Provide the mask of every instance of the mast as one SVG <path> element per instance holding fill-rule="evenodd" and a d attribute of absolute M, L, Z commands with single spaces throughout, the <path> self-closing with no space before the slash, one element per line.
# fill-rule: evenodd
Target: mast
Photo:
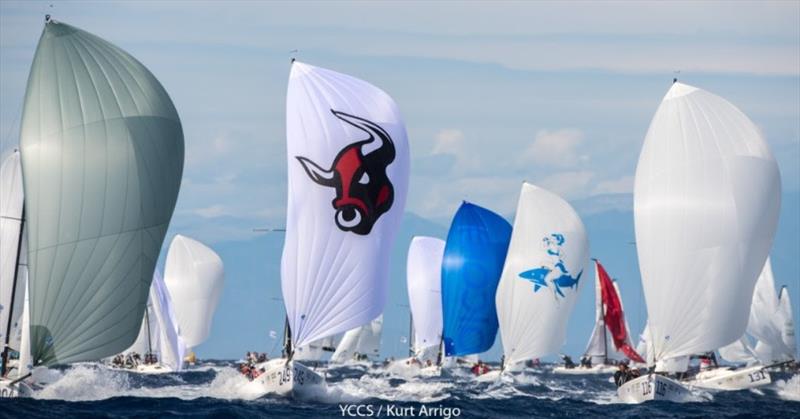
<path fill-rule="evenodd" d="M 147 333 L 148 349 L 146 355 L 144 356 L 149 357 L 152 353 L 151 330 L 149 320 L 149 309 L 150 305 L 148 304 L 145 309 L 145 318 Z M 147 363 L 146 361 L 145 359 L 145 363 Z"/>
<path fill-rule="evenodd" d="M 25 212 L 25 205 L 23 201 L 20 219 L 19 235 L 18 235 L 15 270 L 13 278 L 11 299 L 9 306 L 9 313 L 5 336 L 4 347 L 2 355 L 2 365 L 0 368 L 0 377 L 5 376 L 7 372 L 9 349 L 10 338 L 13 316 L 14 303 L 16 296 L 16 291 L 19 274 L 22 241 L 24 236 Z"/>
<path fill-rule="evenodd" d="M 409 357 L 414 356 L 415 344 L 414 330 L 413 323 L 413 315 L 411 312 L 409 315 Z"/>
<path fill-rule="evenodd" d="M 283 357 L 289 359 L 293 355 L 292 346 L 291 330 L 287 315 L 285 320 L 284 333 Z"/>

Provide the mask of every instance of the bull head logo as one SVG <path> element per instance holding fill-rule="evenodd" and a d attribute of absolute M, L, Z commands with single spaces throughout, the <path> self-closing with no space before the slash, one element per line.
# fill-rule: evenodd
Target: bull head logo
<path fill-rule="evenodd" d="M 393 204 L 394 188 L 386 172 L 387 167 L 395 160 L 395 147 L 390 136 L 383 128 L 368 120 L 331 109 L 335 117 L 365 132 L 368 138 L 351 144 L 345 147 L 338 153 L 329 169 L 325 169 L 309 159 L 301 156 L 296 157 L 311 180 L 320 185 L 336 188 L 336 198 L 331 202 L 335 211 L 335 222 L 341 231 L 349 231 L 361 235 L 369 234 L 373 226 L 380 216 L 388 211 Z"/>

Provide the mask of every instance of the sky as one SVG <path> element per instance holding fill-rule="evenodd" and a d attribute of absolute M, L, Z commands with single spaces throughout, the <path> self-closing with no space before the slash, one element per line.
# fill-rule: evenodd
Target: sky
<path fill-rule="evenodd" d="M 185 172 L 171 231 L 194 237 L 216 248 L 233 248 L 260 238 L 251 229 L 284 225 L 286 200 L 285 96 L 290 57 L 352 75 L 381 87 L 395 99 L 406 121 L 411 150 L 411 181 L 406 211 L 445 229 L 459 203 L 466 198 L 512 219 L 523 179 L 550 189 L 577 204 L 582 217 L 600 216 L 610 210 L 628 215 L 636 162 L 651 117 L 675 77 L 724 97 L 744 111 L 762 130 L 778 162 L 785 196 L 796 197 L 800 184 L 800 2 L 416 2 L 196 2 L 180 1 L 80 2 L 4 1 L 0 1 L 0 153 L 15 147 L 26 78 L 46 13 L 104 38 L 131 53 L 155 74 L 173 99 L 182 121 L 186 140 Z M 794 301 L 800 301 L 800 279 L 795 262 L 777 262 L 775 268 L 779 283 L 789 283 Z M 787 238 L 790 253 L 800 258 L 800 237 Z M 274 280 L 255 291 L 278 296 Z M 211 342 L 221 356 L 237 349 Z M 587 340 L 576 333 L 568 335 L 568 343 Z M 228 276 L 228 288 L 247 283 Z M 622 268 L 637 274 L 635 259 Z M 795 224 L 800 214 L 782 214 Z M 398 303 L 386 309 L 401 311 Z"/>

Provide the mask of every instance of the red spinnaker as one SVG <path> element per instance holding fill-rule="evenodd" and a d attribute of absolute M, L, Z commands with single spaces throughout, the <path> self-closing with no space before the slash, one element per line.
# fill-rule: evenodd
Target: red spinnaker
<path fill-rule="evenodd" d="M 601 288 L 602 302 L 605 308 L 604 320 L 605 324 L 612 336 L 614 345 L 617 350 L 622 352 L 631 360 L 636 362 L 645 363 L 644 359 L 634 350 L 628 342 L 627 330 L 625 324 L 624 315 L 619 297 L 609 276 L 599 261 L 595 261 Z"/>

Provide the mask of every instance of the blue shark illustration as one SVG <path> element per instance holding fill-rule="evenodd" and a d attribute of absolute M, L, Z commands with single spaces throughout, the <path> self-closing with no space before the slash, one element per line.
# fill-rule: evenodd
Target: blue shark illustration
<path fill-rule="evenodd" d="M 541 240 L 546 247 L 546 253 L 557 260 L 553 264 L 553 268 L 542 266 L 529 270 L 520 273 L 518 276 L 533 283 L 535 292 L 542 288 L 549 287 L 547 279 L 551 272 L 556 271 L 557 277 L 549 281 L 554 287 L 556 294 L 565 298 L 562 288 L 577 288 L 583 271 L 581 270 L 576 277 L 571 276 L 565 266 L 562 257 L 561 247 L 565 241 L 563 234 L 557 233 L 553 233 Z"/>

